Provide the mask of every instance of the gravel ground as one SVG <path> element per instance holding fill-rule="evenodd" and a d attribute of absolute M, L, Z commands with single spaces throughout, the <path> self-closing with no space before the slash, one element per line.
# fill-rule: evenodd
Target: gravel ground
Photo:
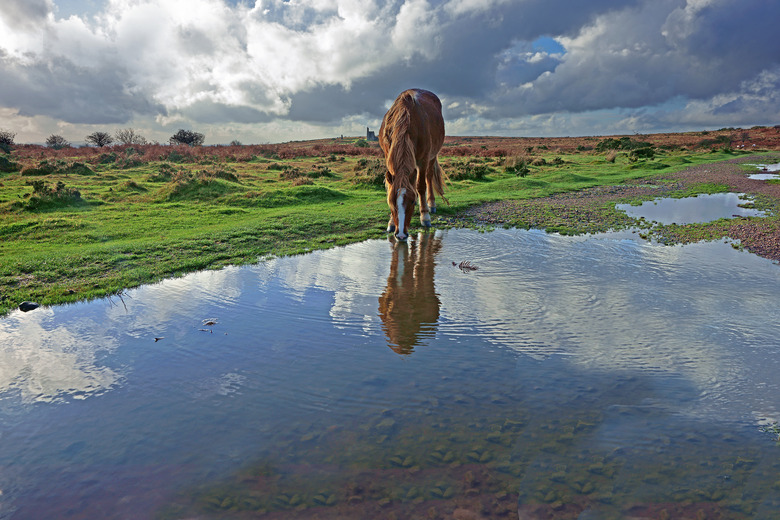
<path fill-rule="evenodd" d="M 627 184 L 604 186 L 542 198 L 518 201 L 514 200 L 489 203 L 471 208 L 456 217 L 459 222 L 544 229 L 568 234 L 581 233 L 594 233 L 635 226 L 648 227 L 615 209 L 615 204 L 675 195 L 705 183 L 727 186 L 730 191 L 754 196 L 756 208 L 767 211 L 768 217 L 723 219 L 710 223 L 699 224 L 658 226 L 653 228 L 653 237 L 666 244 L 687 243 L 702 240 L 716 240 L 726 237 L 738 241 L 741 247 L 760 256 L 780 262 L 780 183 L 749 179 L 745 170 L 740 164 L 755 164 L 758 159 L 743 157 L 724 162 L 700 165 L 675 173 L 666 173 Z M 762 157 L 761 163 L 777 163 L 780 157 Z"/>

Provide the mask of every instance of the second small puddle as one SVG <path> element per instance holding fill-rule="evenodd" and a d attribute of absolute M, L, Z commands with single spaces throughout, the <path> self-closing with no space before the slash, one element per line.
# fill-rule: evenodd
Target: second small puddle
<path fill-rule="evenodd" d="M 741 206 L 751 204 L 752 200 L 743 194 L 731 193 L 719 193 L 715 194 L 702 194 L 695 197 L 679 198 L 662 198 L 645 202 L 639 206 L 635 206 L 628 204 L 616 204 L 616 209 L 626 212 L 628 216 L 635 218 L 642 218 L 662 224 L 687 224 L 708 222 L 723 218 L 765 216 L 763 211 Z"/>

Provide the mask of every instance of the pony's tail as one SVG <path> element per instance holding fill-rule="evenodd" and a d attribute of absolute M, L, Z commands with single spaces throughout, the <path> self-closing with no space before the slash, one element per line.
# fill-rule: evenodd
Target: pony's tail
<path fill-rule="evenodd" d="M 444 195 L 444 174 L 442 169 L 439 163 L 437 158 L 434 162 L 434 170 L 432 173 L 430 181 L 434 190 L 442 199 L 445 203 L 449 205 L 449 201 Z"/>

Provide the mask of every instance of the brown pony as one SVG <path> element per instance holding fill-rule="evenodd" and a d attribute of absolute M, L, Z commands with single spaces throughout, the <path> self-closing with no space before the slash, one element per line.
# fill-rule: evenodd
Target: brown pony
<path fill-rule="evenodd" d="M 386 176 L 387 199 L 391 212 L 387 233 L 393 233 L 400 241 L 407 238 L 414 207 L 419 193 L 421 225 L 431 227 L 429 210 L 435 213 L 435 194 L 437 193 L 446 201 L 443 194 L 443 172 L 436 158 L 443 144 L 445 132 L 440 99 L 431 92 L 419 89 L 410 89 L 401 93 L 383 118 L 379 134 L 380 145 L 385 155 L 388 172 Z"/>

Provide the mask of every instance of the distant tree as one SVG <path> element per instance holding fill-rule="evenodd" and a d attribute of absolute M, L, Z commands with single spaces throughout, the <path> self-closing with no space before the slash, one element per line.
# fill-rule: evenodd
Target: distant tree
<path fill-rule="evenodd" d="M 108 132 L 97 131 L 85 137 L 86 142 L 93 144 L 98 147 L 109 145 L 113 142 L 113 138 Z"/>
<path fill-rule="evenodd" d="M 169 140 L 169 144 L 183 144 L 191 146 L 198 146 L 202 145 L 205 139 L 204 134 L 192 131 L 180 129 Z"/>
<path fill-rule="evenodd" d="M 0 130 L 0 149 L 7 153 L 11 152 L 11 148 L 14 144 L 14 141 L 16 134 L 13 132 L 5 130 Z"/>
<path fill-rule="evenodd" d="M 242 143 L 238 140 L 233 140 L 230 142 L 230 146 L 242 146 Z"/>
<path fill-rule="evenodd" d="M 69 147 L 70 143 L 63 137 L 59 135 L 53 134 L 46 139 L 46 146 L 55 149 L 59 149 Z"/>
<path fill-rule="evenodd" d="M 146 138 L 139 134 L 132 128 L 127 128 L 116 131 L 115 136 L 116 141 L 122 144 L 127 145 L 144 145 L 149 143 Z"/>

